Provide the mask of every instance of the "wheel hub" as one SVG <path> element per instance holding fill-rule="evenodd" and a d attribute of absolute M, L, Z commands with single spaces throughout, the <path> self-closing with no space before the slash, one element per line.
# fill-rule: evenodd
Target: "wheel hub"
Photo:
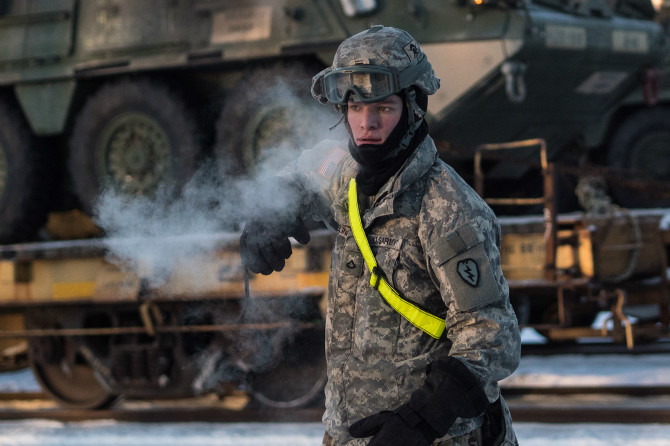
<path fill-rule="evenodd" d="M 127 168 L 128 172 L 135 175 L 145 173 L 148 171 L 149 167 L 149 163 L 148 163 L 152 149 L 148 144 L 138 141 L 134 141 L 129 144 L 127 152 L 122 155 L 124 164 Z"/>
<path fill-rule="evenodd" d="M 284 104 L 270 106 L 258 113 L 254 122 L 249 126 L 252 155 L 253 159 L 247 159 L 247 165 L 253 166 L 262 161 L 268 156 L 267 149 L 277 153 L 277 149 L 295 149 L 308 142 L 310 119 L 307 111 L 297 103 L 292 107 L 288 107 Z"/>
<path fill-rule="evenodd" d="M 110 122 L 100 139 L 100 148 L 102 152 L 100 172 L 125 192 L 132 195 L 147 195 L 153 193 L 169 174 L 171 163 L 171 150 L 168 136 L 159 123 L 147 116 L 140 113 L 127 113 L 116 118 Z"/>

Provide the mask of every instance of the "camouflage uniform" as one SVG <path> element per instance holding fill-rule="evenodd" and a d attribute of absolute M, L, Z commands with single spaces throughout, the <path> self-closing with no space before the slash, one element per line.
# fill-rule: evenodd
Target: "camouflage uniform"
<path fill-rule="evenodd" d="M 358 437 L 375 434 L 375 442 L 430 441 L 438 434 L 437 445 L 473 445 L 480 434 L 491 444 L 516 445 L 510 416 L 496 382 L 511 374 L 518 365 L 520 346 L 519 332 L 500 265 L 500 229 L 490 207 L 441 159 L 423 121 L 428 96 L 435 93 L 440 84 L 419 44 L 405 31 L 376 25 L 342 42 L 332 65 L 313 77 L 312 94 L 319 102 L 335 104 L 347 117 L 349 101 L 375 104 L 396 93 L 403 101 L 403 115 L 383 143 L 366 148 L 344 142 L 325 141 L 307 152 L 281 174 L 284 194 L 295 194 L 286 202 L 277 196 L 278 209 L 269 209 L 265 221 L 251 221 L 244 229 L 240 243 L 242 258 L 250 270 L 264 274 L 281 270 L 290 251 L 288 235 L 306 243 L 301 217 L 311 215 L 337 231 L 330 273 L 326 325 L 326 350 L 328 369 L 324 423 L 328 434 L 323 443 L 339 445 L 358 446 L 369 444 L 369 438 L 353 438 L 349 428 Z M 353 236 L 348 215 L 348 180 L 355 178 L 367 195 L 358 195 L 362 221 L 376 260 L 387 280 L 403 297 L 446 321 L 445 334 L 438 340 L 420 330 L 391 307 L 370 284 L 370 272 Z M 482 414 L 474 418 L 454 418 L 459 414 Z M 350 135 L 354 133 L 345 119 Z"/>
<path fill-rule="evenodd" d="M 446 320 L 446 331 L 439 341 L 419 330 L 388 305 L 370 283 L 370 273 L 356 244 L 349 224 L 347 193 L 349 179 L 356 176 L 359 167 L 347 150 L 346 142 L 325 141 L 303 155 L 281 175 L 298 187 L 302 196 L 303 212 L 323 221 L 337 232 L 330 272 L 326 326 L 326 349 L 328 368 L 324 425 L 336 445 L 364 446 L 370 439 L 353 439 L 347 428 L 361 418 L 385 410 L 392 410 L 408 401 L 412 392 L 423 384 L 429 364 L 442 355 L 450 355 L 461 360 L 480 381 L 490 402 L 500 401 L 506 424 L 505 445 L 516 444 L 508 409 L 501 397 L 497 381 L 509 376 L 517 367 L 520 354 L 520 339 L 516 318 L 509 301 L 508 286 L 500 268 L 500 230 L 494 214 L 485 203 L 452 168 L 439 159 L 432 139 L 428 135 L 400 170 L 366 204 L 365 197 L 359 197 L 363 224 L 377 261 L 391 285 L 407 299 Z M 454 444 L 449 438 L 462 436 L 480 428 L 485 417 L 472 419 L 457 419 L 446 435 L 433 444 Z"/>

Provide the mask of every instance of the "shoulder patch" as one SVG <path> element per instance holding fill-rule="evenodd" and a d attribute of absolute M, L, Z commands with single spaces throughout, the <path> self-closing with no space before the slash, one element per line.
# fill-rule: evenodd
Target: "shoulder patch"
<path fill-rule="evenodd" d="M 318 173 L 323 176 L 327 178 L 333 177 L 332 176 L 340 162 L 344 159 L 348 152 L 338 146 L 331 151 L 323 162 L 318 169 Z"/>
<path fill-rule="evenodd" d="M 457 262 L 457 272 L 460 277 L 469 285 L 476 288 L 479 284 L 480 275 L 479 266 L 476 261 L 470 258 L 466 258 Z"/>

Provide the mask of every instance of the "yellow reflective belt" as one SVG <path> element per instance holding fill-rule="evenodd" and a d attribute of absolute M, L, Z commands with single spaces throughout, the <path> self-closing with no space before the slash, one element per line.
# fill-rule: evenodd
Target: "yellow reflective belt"
<path fill-rule="evenodd" d="M 415 326 L 436 339 L 440 339 L 445 327 L 444 320 L 421 309 L 414 304 L 404 299 L 387 281 L 380 273 L 376 260 L 368 242 L 361 220 L 358 204 L 356 183 L 353 177 L 349 184 L 348 194 L 349 210 L 349 219 L 356 242 L 371 273 L 370 283 L 382 296 L 388 304 Z"/>

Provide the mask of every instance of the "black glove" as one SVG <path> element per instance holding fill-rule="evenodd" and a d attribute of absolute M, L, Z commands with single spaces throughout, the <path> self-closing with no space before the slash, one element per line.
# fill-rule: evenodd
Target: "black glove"
<path fill-rule="evenodd" d="M 431 364 L 423 386 L 412 393 L 410 401 L 392 412 L 382 412 L 365 418 L 350 426 L 349 431 L 352 436 L 358 438 L 375 435 L 368 445 L 430 445 L 435 439 L 444 436 L 458 417 L 471 418 L 481 415 L 488 406 L 488 398 L 476 379 L 467 367 L 460 360 L 450 357 L 438 359 Z"/>
<path fill-rule="evenodd" d="M 438 437 L 437 433 L 406 404 L 394 411 L 383 411 L 360 420 L 349 427 L 349 432 L 354 438 L 374 437 L 367 446 L 428 446 Z"/>
<path fill-rule="evenodd" d="M 300 217 L 303 198 L 300 188 L 295 184 L 281 177 L 270 177 L 254 185 L 254 192 L 246 203 L 248 222 L 245 226 L 240 241 L 240 251 L 243 264 L 252 272 L 267 275 L 275 271 L 281 271 L 285 265 L 285 260 L 289 258 L 292 253 L 289 237 L 294 237 L 298 242 L 305 244 L 309 242 L 310 238 L 309 232 Z"/>
<path fill-rule="evenodd" d="M 309 243 L 310 235 L 302 220 L 298 217 L 289 222 L 282 218 L 276 218 L 269 217 L 263 220 L 255 219 L 248 223 L 245 227 L 240 240 L 240 251 L 243 264 L 252 272 L 268 275 L 275 271 L 281 271 L 285 265 L 285 260 L 289 258 L 292 253 L 289 237 L 293 237 L 302 244 Z"/>

